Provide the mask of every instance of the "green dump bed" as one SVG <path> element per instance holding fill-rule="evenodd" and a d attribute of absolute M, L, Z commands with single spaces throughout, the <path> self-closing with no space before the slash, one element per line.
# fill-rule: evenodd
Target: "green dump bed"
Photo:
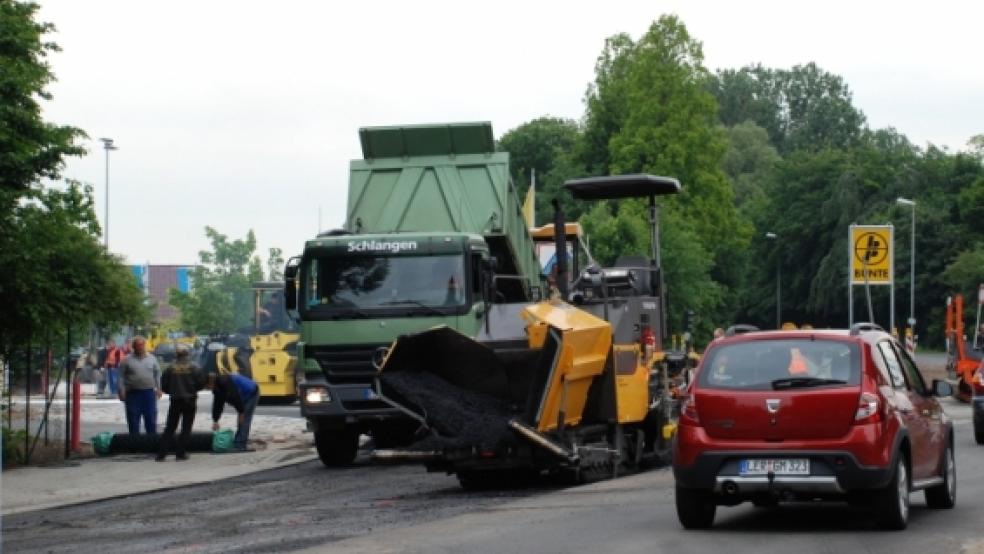
<path fill-rule="evenodd" d="M 521 214 L 519 200 L 509 176 L 509 154 L 495 151 L 491 123 L 484 122 L 364 128 L 360 129 L 363 159 L 351 161 L 346 229 L 352 233 L 457 232 L 484 235 L 492 254 L 499 259 L 498 273 L 524 276 L 533 286 L 538 283 L 539 267 L 529 233 Z"/>

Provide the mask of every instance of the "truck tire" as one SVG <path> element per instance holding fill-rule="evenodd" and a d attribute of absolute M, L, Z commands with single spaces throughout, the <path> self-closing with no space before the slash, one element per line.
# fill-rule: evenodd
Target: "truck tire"
<path fill-rule="evenodd" d="M 952 446 L 948 442 L 941 465 L 943 466 L 942 475 L 944 481 L 940 485 L 929 488 L 924 491 L 925 497 L 927 504 L 930 508 L 938 508 L 949 509 L 955 506 L 957 489 L 955 462 L 953 450 Z"/>
<path fill-rule="evenodd" d="M 716 505 L 706 491 L 684 488 L 677 485 L 675 489 L 675 499 L 678 518 L 682 526 L 687 529 L 705 529 L 711 527 L 716 513 Z"/>
<path fill-rule="evenodd" d="M 900 454 L 897 458 L 893 475 L 887 487 L 877 493 L 874 505 L 876 520 L 882 528 L 890 530 L 904 530 L 907 526 L 910 508 L 910 489 L 908 468 L 905 456 Z"/>
<path fill-rule="evenodd" d="M 356 431 L 342 429 L 343 430 L 319 430 L 314 433 L 316 448 L 320 459 L 326 467 L 336 467 L 350 465 L 358 454 L 359 435 Z"/>

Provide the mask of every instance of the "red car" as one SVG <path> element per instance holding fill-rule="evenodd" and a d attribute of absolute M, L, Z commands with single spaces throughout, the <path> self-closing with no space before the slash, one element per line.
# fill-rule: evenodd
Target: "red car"
<path fill-rule="evenodd" d="M 952 394 L 952 386 L 939 379 L 928 386 L 915 364 L 892 336 L 873 324 L 860 323 L 847 330 L 758 331 L 745 326 L 729 329 L 726 336 L 713 342 L 706 351 L 683 401 L 673 455 L 677 514 L 684 528 L 705 528 L 712 525 L 717 505 L 736 505 L 747 500 L 764 507 L 781 501 L 831 499 L 872 505 L 876 519 L 885 528 L 904 529 L 908 521 L 910 492 L 923 490 L 929 507 L 952 508 L 956 499 L 956 484 L 953 425 L 936 398 Z"/>

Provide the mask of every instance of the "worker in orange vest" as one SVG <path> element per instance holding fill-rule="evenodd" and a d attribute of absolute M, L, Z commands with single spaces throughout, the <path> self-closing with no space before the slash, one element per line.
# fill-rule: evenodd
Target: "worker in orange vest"
<path fill-rule="evenodd" d="M 126 355 L 124 350 L 118 347 L 113 339 L 109 339 L 106 344 L 104 366 L 104 370 L 106 373 L 106 377 L 111 395 L 118 395 L 119 383 L 118 369 L 120 363 Z"/>

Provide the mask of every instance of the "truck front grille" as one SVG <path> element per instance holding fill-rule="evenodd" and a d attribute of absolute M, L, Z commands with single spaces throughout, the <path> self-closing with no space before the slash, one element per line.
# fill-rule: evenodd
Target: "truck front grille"
<path fill-rule="evenodd" d="M 372 364 L 372 357 L 374 353 L 382 344 L 375 345 L 310 346 L 307 347 L 306 356 L 317 361 L 322 370 L 329 380 L 344 380 L 355 379 L 369 381 L 378 373 Z"/>

